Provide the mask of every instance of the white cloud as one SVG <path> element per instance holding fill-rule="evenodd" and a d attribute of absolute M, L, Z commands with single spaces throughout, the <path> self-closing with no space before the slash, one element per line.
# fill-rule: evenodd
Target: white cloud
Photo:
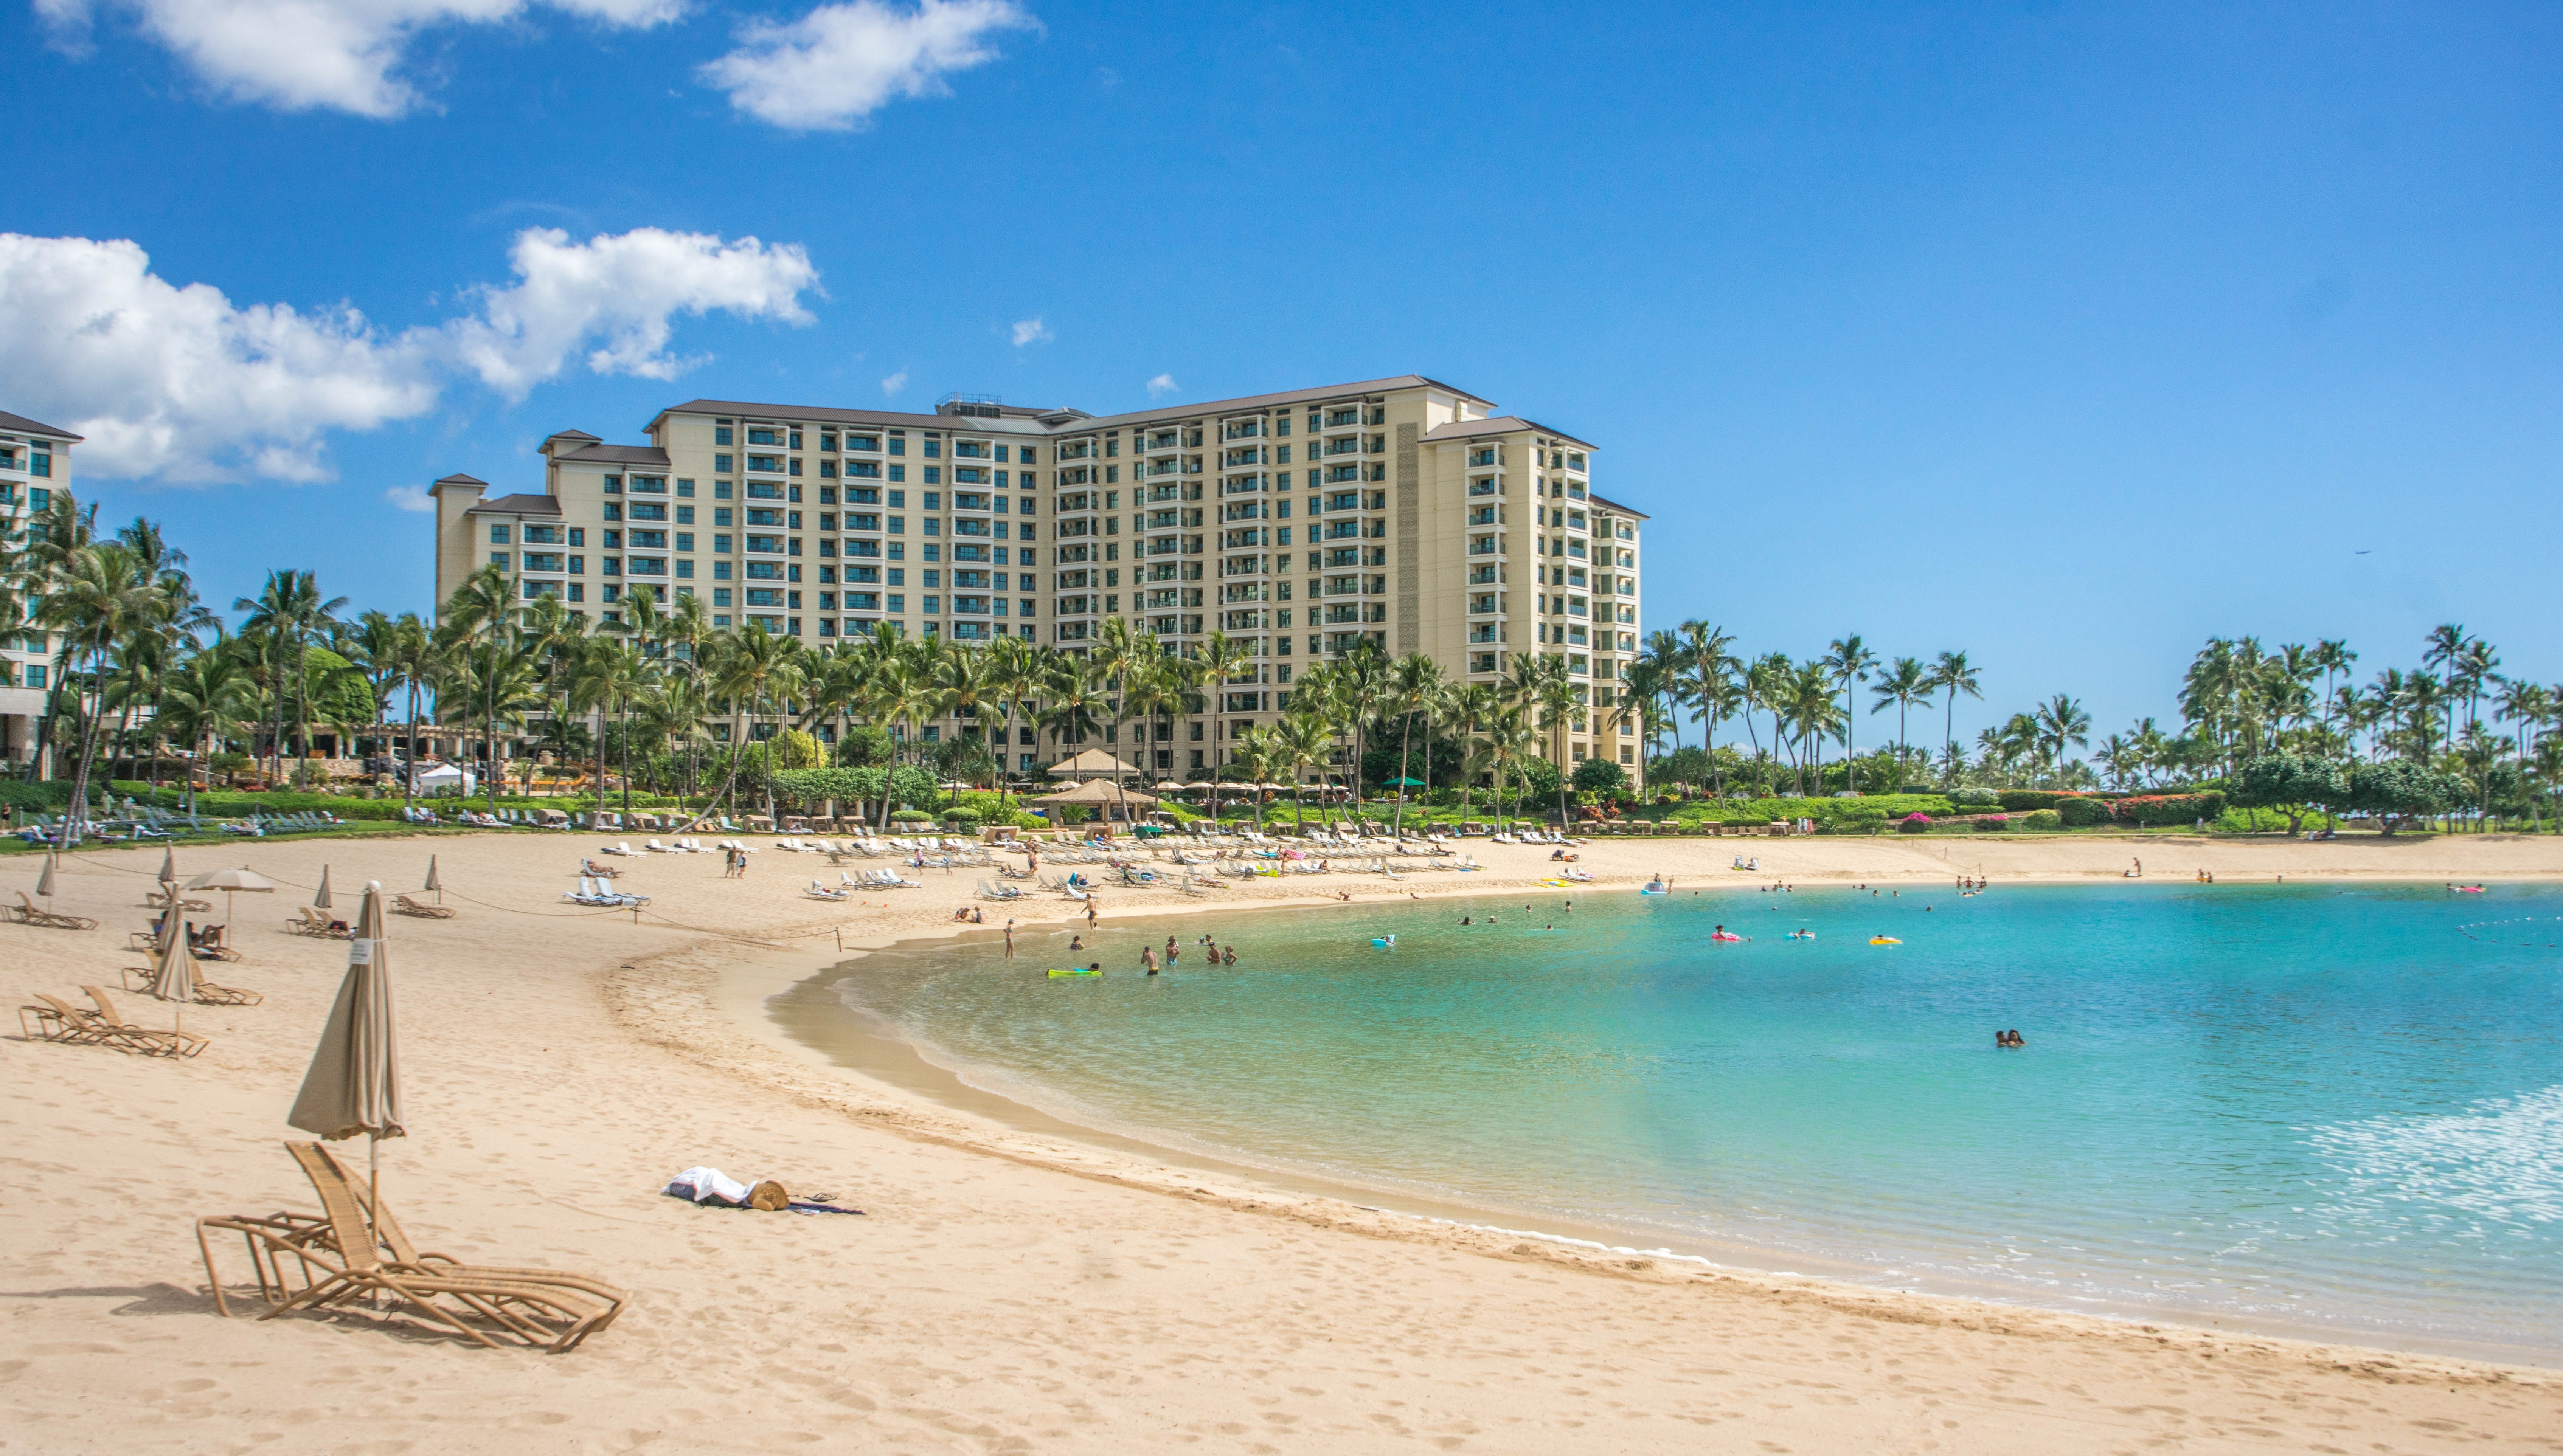
<path fill-rule="evenodd" d="M 1040 317 L 1016 321 L 1012 326 L 1012 337 L 1014 345 L 1020 348 L 1032 343 L 1048 341 L 1054 336 Z"/>
<path fill-rule="evenodd" d="M 872 0 L 820 5 L 794 23 L 753 20 L 739 30 L 737 49 L 701 67 L 702 82 L 727 93 L 734 107 L 780 127 L 797 130 L 851 128 L 893 98 L 946 93 L 942 76 L 997 59 L 988 37 L 1001 30 L 1037 28 L 1039 22 L 1008 0 L 921 0 L 912 12 Z"/>
<path fill-rule="evenodd" d="M 131 11 L 144 31 L 173 53 L 213 90 L 232 100 L 268 103 L 289 110 L 326 108 L 377 118 L 397 117 L 421 102 L 414 85 L 393 75 L 420 34 L 438 26 L 507 22 L 533 8 L 533 0 L 35 0 L 36 12 L 61 35 L 78 34 L 99 10 Z M 616 28 L 647 28 L 678 18 L 684 0 L 543 0 L 545 6 Z"/>
<path fill-rule="evenodd" d="M 425 489 L 408 485 L 397 485 L 386 489 L 383 493 L 386 500 L 401 510 L 425 513 L 433 513 L 437 508 L 436 500 Z"/>
<path fill-rule="evenodd" d="M 881 386 L 886 396 L 894 397 L 904 390 L 909 380 L 908 371 L 902 370 L 881 380 Z"/>
<path fill-rule="evenodd" d="M 1145 388 L 1152 398 L 1159 398 L 1179 391 L 1179 386 L 1169 373 L 1162 373 L 1147 381 Z"/>
<path fill-rule="evenodd" d="M 386 334 L 349 303 L 304 311 L 288 304 L 236 304 L 210 283 L 173 284 L 150 272 L 148 257 L 135 242 L 0 235 L 0 397 L 18 411 L 87 437 L 80 454 L 83 474 L 188 482 L 257 477 L 310 482 L 332 476 L 322 455 L 329 431 L 369 429 L 430 412 L 459 371 L 512 398 L 556 374 L 584 347 L 589 370 L 669 378 L 684 365 L 665 353 L 674 313 L 723 309 L 744 317 L 809 322 L 797 294 L 815 284 L 815 271 L 801 249 L 644 229 L 573 245 L 558 231 L 530 230 L 516 239 L 514 284 L 475 290 L 480 311 L 442 324 Z"/>
<path fill-rule="evenodd" d="M 481 314 L 446 325 L 458 359 L 492 387 L 515 399 L 560 371 L 570 354 L 592 338 L 604 339 L 586 358 L 592 372 L 670 379 L 692 364 L 662 353 L 671 335 L 671 314 L 723 309 L 747 318 L 773 318 L 800 325 L 813 321 L 797 296 L 816 282 L 816 269 L 799 245 L 767 247 L 751 236 L 730 244 L 713 235 L 673 233 L 648 228 L 574 244 L 558 229 L 530 229 L 518 235 L 511 257 L 519 281 L 508 287 L 480 289 Z"/>

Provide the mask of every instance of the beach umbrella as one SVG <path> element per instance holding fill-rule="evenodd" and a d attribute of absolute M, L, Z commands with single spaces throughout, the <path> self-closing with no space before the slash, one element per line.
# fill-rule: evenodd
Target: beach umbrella
<path fill-rule="evenodd" d="M 164 887 L 173 884 L 177 878 L 174 863 L 174 847 L 164 849 L 164 861 L 158 873 L 158 880 Z"/>
<path fill-rule="evenodd" d="M 151 992 L 157 999 L 177 1003 L 177 1028 L 183 1032 L 183 1003 L 193 1000 L 197 976 L 197 965 L 187 936 L 183 934 L 179 907 L 173 905 L 164 917 L 162 930 L 156 943 Z"/>
<path fill-rule="evenodd" d="M 432 853 L 430 866 L 423 887 L 427 891 L 435 892 L 438 897 L 438 903 L 441 904 L 442 888 L 441 881 L 438 873 L 437 856 Z"/>
<path fill-rule="evenodd" d="M 56 854 L 49 849 L 37 888 L 37 893 L 49 900 L 55 895 Z"/>
<path fill-rule="evenodd" d="M 200 874 L 187 881 L 183 888 L 187 890 L 206 889 L 220 889 L 226 893 L 226 925 L 233 917 L 233 896 L 239 892 L 272 893 L 278 888 L 274 882 L 245 866 L 235 869 L 221 869 Z"/>
<path fill-rule="evenodd" d="M 312 901 L 313 908 L 326 909 L 333 908 L 330 886 L 329 866 L 324 863 L 323 875 Z"/>
<path fill-rule="evenodd" d="M 288 1120 L 290 1125 L 332 1142 L 364 1133 L 369 1143 L 369 1179 L 379 1199 L 379 1140 L 406 1135 L 402 1120 L 395 1016 L 389 978 L 382 891 L 379 881 L 368 881 L 350 943 L 348 968 Z"/>

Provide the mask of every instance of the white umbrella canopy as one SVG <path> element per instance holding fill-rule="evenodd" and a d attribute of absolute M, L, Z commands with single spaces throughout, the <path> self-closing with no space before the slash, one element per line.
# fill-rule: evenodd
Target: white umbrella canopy
<path fill-rule="evenodd" d="M 226 925 L 233 919 L 233 896 L 239 892 L 272 893 L 278 888 L 276 883 L 244 866 L 206 872 L 189 879 L 182 888 L 187 890 L 206 889 L 220 889 L 226 893 Z"/>
<path fill-rule="evenodd" d="M 369 881 L 350 943 L 348 968 L 304 1079 L 288 1119 L 290 1125 L 331 1141 L 364 1133 L 368 1138 L 376 1193 L 379 1189 L 378 1145 L 382 1138 L 406 1136 L 402 1118 L 395 1015 L 390 982 L 380 881 Z"/>

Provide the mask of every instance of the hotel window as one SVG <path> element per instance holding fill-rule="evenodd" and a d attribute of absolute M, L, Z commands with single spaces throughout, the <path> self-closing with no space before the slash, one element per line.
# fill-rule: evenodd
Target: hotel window
<path fill-rule="evenodd" d="M 690 559 L 681 559 L 676 562 L 675 575 L 681 579 L 691 579 L 694 574 L 694 562 Z"/>
<path fill-rule="evenodd" d="M 491 553 L 490 564 L 503 572 L 510 569 L 510 557 L 508 553 Z"/>
<path fill-rule="evenodd" d="M 568 559 L 567 571 L 572 575 L 583 574 L 585 568 L 583 555 L 570 555 Z"/>
<path fill-rule="evenodd" d="M 622 484 L 621 477 L 617 475 L 605 475 L 603 479 L 603 492 L 607 494 L 619 494 L 622 490 Z"/>
<path fill-rule="evenodd" d="M 694 493 L 694 483 L 692 479 L 681 477 L 676 481 L 676 494 L 681 497 L 691 497 Z"/>
<path fill-rule="evenodd" d="M 619 503 L 610 501 L 602 503 L 602 519 L 609 521 L 618 521 L 622 519 L 622 508 Z"/>
<path fill-rule="evenodd" d="M 494 545 L 503 545 L 510 543 L 509 526 L 503 524 L 493 524 L 491 528 L 491 543 Z"/>
<path fill-rule="evenodd" d="M 728 425 L 717 425 L 714 431 L 714 445 L 725 446 L 734 444 L 733 431 Z"/>

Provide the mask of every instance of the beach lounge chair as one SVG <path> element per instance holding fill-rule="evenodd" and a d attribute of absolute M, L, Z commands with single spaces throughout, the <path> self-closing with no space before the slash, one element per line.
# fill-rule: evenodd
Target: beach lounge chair
<path fill-rule="evenodd" d="M 421 918 L 443 919 L 455 917 L 456 912 L 454 908 L 416 901 L 406 894 L 393 895 L 393 909 L 395 913 Z"/>
<path fill-rule="evenodd" d="M 850 898 L 849 891 L 827 887 L 820 880 L 813 878 L 804 894 L 811 898 L 832 901 L 843 901 Z"/>
<path fill-rule="evenodd" d="M 564 1354 L 617 1319 L 630 1297 L 610 1284 L 564 1271 L 533 1267 L 465 1264 L 440 1253 L 419 1251 L 411 1245 L 391 1212 L 318 1144 L 288 1144 L 321 1199 L 321 1216 L 282 1213 L 265 1217 L 211 1217 L 198 1220 L 200 1246 L 219 1313 L 231 1315 L 207 1235 L 235 1231 L 247 1242 L 268 1319 L 298 1309 L 360 1308 L 355 1297 L 378 1294 L 486 1347 L 502 1348 L 499 1342 Z"/>
<path fill-rule="evenodd" d="M 334 920 L 312 907 L 303 907 L 288 922 L 289 930 L 294 934 L 316 938 L 347 939 L 351 933 L 346 922 Z"/>
<path fill-rule="evenodd" d="M 11 918 L 22 924 L 50 928 L 76 930 L 96 930 L 99 922 L 90 918 L 61 914 L 36 905 L 25 891 L 18 891 L 19 906 L 11 912 Z"/>
<path fill-rule="evenodd" d="M 22 1031 L 28 1038 L 76 1044 L 115 1044 L 116 1030 L 94 1014 L 45 993 L 31 993 L 39 1003 L 20 1007 Z"/>
<path fill-rule="evenodd" d="M 593 877 L 608 879 L 619 877 L 621 870 L 597 864 L 593 858 L 582 858 L 582 872 Z"/>
<path fill-rule="evenodd" d="M 109 1027 L 117 1038 L 134 1049 L 160 1054 L 190 1057 L 201 1053 L 210 1042 L 205 1038 L 173 1030 L 164 1031 L 143 1026 L 124 1017 L 101 987 L 90 985 L 82 988 L 98 1008 L 98 1020 Z"/>

